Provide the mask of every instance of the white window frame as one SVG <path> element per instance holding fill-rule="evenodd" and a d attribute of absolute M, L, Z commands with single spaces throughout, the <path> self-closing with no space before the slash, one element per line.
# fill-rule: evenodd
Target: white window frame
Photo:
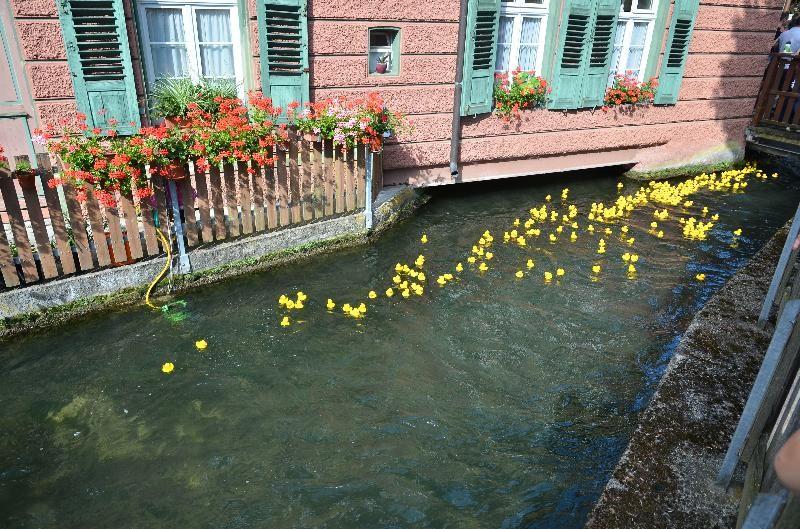
<path fill-rule="evenodd" d="M 545 0 L 540 4 L 527 3 L 523 0 L 512 0 L 510 1 L 501 1 L 499 16 L 513 19 L 512 36 L 509 55 L 508 70 L 496 70 L 496 73 L 510 73 L 519 66 L 519 52 L 523 18 L 540 18 L 539 39 L 537 45 L 537 55 L 534 70 L 537 75 L 542 75 L 542 68 L 545 49 L 545 42 L 549 11 L 549 0 Z"/>
<path fill-rule="evenodd" d="M 240 97 L 244 97 L 244 71 L 242 62 L 241 35 L 239 23 L 239 10 L 236 0 L 192 0 L 188 3 L 184 0 L 150 0 L 142 2 L 137 2 L 139 19 L 141 26 L 140 36 L 142 53 L 144 61 L 147 84 L 150 90 L 157 80 L 154 67 L 151 49 L 149 29 L 147 23 L 146 10 L 155 8 L 174 9 L 181 9 L 184 28 L 184 42 L 187 52 L 188 74 L 192 81 L 197 82 L 201 81 L 201 62 L 196 15 L 196 11 L 209 9 L 228 10 L 230 14 L 231 34 L 233 49 L 233 61 L 235 80 Z"/>
<path fill-rule="evenodd" d="M 644 22 L 648 23 L 647 31 L 644 43 L 641 62 L 637 79 L 640 82 L 644 81 L 644 77 L 647 65 L 654 32 L 655 21 L 657 14 L 659 0 L 652 0 L 651 8 L 647 10 L 639 10 L 637 0 L 633 0 L 630 13 L 623 11 L 623 3 L 620 4 L 620 12 L 618 22 L 618 27 L 621 22 L 625 22 L 624 35 L 621 46 L 621 50 L 618 62 L 611 71 L 608 84 L 610 87 L 613 82 L 614 75 L 625 75 L 628 70 L 627 66 L 634 24 L 638 22 Z"/>

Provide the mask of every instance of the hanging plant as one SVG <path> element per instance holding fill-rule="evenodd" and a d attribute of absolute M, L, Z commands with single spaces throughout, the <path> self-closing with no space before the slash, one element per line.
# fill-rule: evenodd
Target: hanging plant
<path fill-rule="evenodd" d="M 496 74 L 495 78 L 494 93 L 495 107 L 494 114 L 508 121 L 513 117 L 519 119 L 521 111 L 545 107 L 550 88 L 546 80 L 535 75 L 535 71 L 524 71 L 518 68 L 510 74 Z"/>

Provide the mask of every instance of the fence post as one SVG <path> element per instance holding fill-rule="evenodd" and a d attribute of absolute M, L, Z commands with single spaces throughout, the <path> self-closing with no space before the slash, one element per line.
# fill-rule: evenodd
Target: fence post
<path fill-rule="evenodd" d="M 369 153 L 369 158 L 366 164 L 365 171 L 365 187 L 364 191 L 365 195 L 365 222 L 367 231 L 371 231 L 373 227 L 373 208 L 372 189 L 374 154 L 370 148 Z"/>
<path fill-rule="evenodd" d="M 179 273 L 184 274 L 191 272 L 191 265 L 186 250 L 184 239 L 184 233 L 183 224 L 181 220 L 177 191 L 175 181 L 171 179 L 167 181 L 169 194 L 172 207 L 173 217 L 173 224 L 177 241 L 179 264 L 178 269 Z"/>

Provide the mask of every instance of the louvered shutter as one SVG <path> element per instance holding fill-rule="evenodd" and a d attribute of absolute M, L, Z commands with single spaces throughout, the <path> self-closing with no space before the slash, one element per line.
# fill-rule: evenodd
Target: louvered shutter
<path fill-rule="evenodd" d="M 589 51 L 587 66 L 582 84 L 582 96 L 579 106 L 586 107 L 602 106 L 607 85 L 612 51 L 616 33 L 617 22 L 620 9 L 620 4 L 618 0 L 599 0 L 593 21 L 594 30 L 589 47 Z"/>
<path fill-rule="evenodd" d="M 666 47 L 659 76 L 659 83 L 655 99 L 655 104 L 673 104 L 677 102 L 695 19 L 699 4 L 699 0 L 676 0 Z"/>
<path fill-rule="evenodd" d="M 262 90 L 265 96 L 271 97 L 274 105 L 286 108 L 287 104 L 293 101 L 303 104 L 309 101 L 309 70 L 308 51 L 307 6 L 305 0 L 258 0 L 258 12 Z"/>
<path fill-rule="evenodd" d="M 581 101 L 583 81 L 587 67 L 587 50 L 590 40 L 594 9 L 591 0 L 564 0 L 562 28 L 556 62 L 553 79 L 553 87 L 550 106 L 555 109 L 562 109 L 579 108 Z"/>
<path fill-rule="evenodd" d="M 462 90 L 461 115 L 470 115 L 491 112 L 493 108 L 493 95 L 500 0 L 469 0 L 467 20 L 467 29 L 464 58 Z"/>
<path fill-rule="evenodd" d="M 118 120 L 117 131 L 121 134 L 131 134 L 138 130 L 140 122 L 131 58 L 122 0 L 61 0 L 58 4 L 60 18 L 78 109 L 87 115 L 87 124 L 106 129 L 110 118 Z"/>

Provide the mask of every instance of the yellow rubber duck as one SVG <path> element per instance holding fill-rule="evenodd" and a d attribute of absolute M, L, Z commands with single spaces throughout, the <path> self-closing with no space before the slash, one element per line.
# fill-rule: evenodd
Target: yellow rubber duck
<path fill-rule="evenodd" d="M 587 231 L 591 233 L 593 233 L 595 230 L 594 226 L 591 224 L 590 223 L 587 227 Z"/>
<path fill-rule="evenodd" d="M 401 276 L 397 275 L 394 275 L 392 279 L 393 283 L 398 284 L 402 281 Z"/>
<path fill-rule="evenodd" d="M 699 281 L 704 281 L 705 279 L 705 274 L 703 273 L 698 273 L 695 277 L 696 280 Z"/>
<path fill-rule="evenodd" d="M 349 303 L 345 303 L 342 307 L 343 312 L 348 313 L 353 309 Z"/>
<path fill-rule="evenodd" d="M 556 276 L 561 277 L 565 275 L 565 270 L 562 268 L 558 268 L 556 271 Z"/>
<path fill-rule="evenodd" d="M 623 225 L 620 229 L 620 232 L 623 234 L 627 234 L 629 230 L 629 228 L 627 225 Z"/>
<path fill-rule="evenodd" d="M 423 272 L 419 272 L 417 275 L 417 279 L 424 282 L 426 279 L 426 277 L 424 273 Z"/>
<path fill-rule="evenodd" d="M 600 254 L 604 254 L 606 251 L 605 247 L 601 246 L 597 249 L 597 253 Z"/>
<path fill-rule="evenodd" d="M 279 297 L 278 302 L 280 307 L 281 306 L 285 305 L 288 300 L 288 297 L 284 294 L 283 294 Z"/>
<path fill-rule="evenodd" d="M 739 228 L 733 231 L 733 235 L 738 236 L 740 236 L 742 234 L 742 230 L 743 229 Z"/>
<path fill-rule="evenodd" d="M 598 274 L 599 274 L 601 270 L 601 266 L 596 264 L 597 265 L 593 265 L 592 270 L 593 273 Z"/>
<path fill-rule="evenodd" d="M 287 300 L 285 304 L 286 308 L 290 310 L 295 308 L 295 303 L 293 300 L 289 299 L 290 300 Z"/>
<path fill-rule="evenodd" d="M 719 214 L 715 214 L 711 216 L 711 220 L 716 221 L 720 220 L 719 219 Z"/>
<path fill-rule="evenodd" d="M 516 239 L 518 237 L 518 233 L 517 230 L 511 230 L 510 235 L 510 236 L 512 239 Z"/>
<path fill-rule="evenodd" d="M 390 298 L 394 295 L 394 291 L 392 287 L 388 288 L 387 289 L 385 292 L 386 297 Z"/>
<path fill-rule="evenodd" d="M 576 241 L 578 237 L 576 232 L 574 231 L 572 231 L 570 236 L 570 240 L 573 242 L 575 242 Z"/>
<path fill-rule="evenodd" d="M 618 182 L 617 185 L 617 189 L 622 189 L 624 186 L 622 182 Z"/>
<path fill-rule="evenodd" d="M 404 298 L 406 298 L 410 297 L 410 292 L 408 289 L 404 289 L 401 294 Z"/>
<path fill-rule="evenodd" d="M 349 313 L 350 316 L 355 318 L 359 318 L 361 316 L 361 312 L 356 308 L 352 308 Z"/>
<path fill-rule="evenodd" d="M 656 235 L 657 235 L 657 238 L 663 238 L 664 234 L 665 233 L 661 230 L 659 230 Z"/>
<path fill-rule="evenodd" d="M 454 276 L 450 273 L 446 273 L 442 276 L 448 281 L 450 281 L 454 279 Z"/>
<path fill-rule="evenodd" d="M 476 262 L 476 258 L 473 256 L 469 256 L 467 259 L 468 262 L 472 264 Z"/>
<path fill-rule="evenodd" d="M 515 274 L 516 278 L 520 279 L 524 277 L 524 274 L 522 270 L 518 270 Z"/>
<path fill-rule="evenodd" d="M 290 320 L 288 316 L 284 316 L 280 323 L 280 325 L 285 327 L 290 325 Z"/>
<path fill-rule="evenodd" d="M 420 240 L 422 244 L 426 244 L 428 242 L 428 238 L 426 234 L 423 234 Z"/>
<path fill-rule="evenodd" d="M 635 241 L 635 239 L 633 236 L 626 241 L 628 245 L 633 245 Z"/>
<path fill-rule="evenodd" d="M 653 221 L 654 222 L 651 222 L 650 226 L 652 229 L 656 229 L 658 226 L 657 222 Z"/>
<path fill-rule="evenodd" d="M 546 194 L 545 201 L 549 202 L 550 201 L 551 201 L 552 196 L 548 194 L 547 196 Z"/>
<path fill-rule="evenodd" d="M 528 269 L 532 269 L 535 265 L 534 261 L 532 259 L 528 259 L 526 265 Z"/>
<path fill-rule="evenodd" d="M 436 281 L 440 286 L 444 286 L 446 283 L 446 281 L 443 276 L 439 276 Z"/>
<path fill-rule="evenodd" d="M 403 265 L 402 265 L 399 263 L 398 262 L 395 266 L 394 270 L 399 273 L 403 271 Z"/>
<path fill-rule="evenodd" d="M 487 260 L 491 260 L 493 257 L 493 253 L 491 252 L 487 252 L 485 253 L 485 257 Z"/>
<path fill-rule="evenodd" d="M 307 295 L 302 292 L 303 291 L 298 291 L 297 294 L 297 300 L 302 301 L 300 302 L 307 300 Z"/>
<path fill-rule="evenodd" d="M 326 307 L 329 311 L 333 310 L 335 307 L 336 306 L 334 302 L 331 298 L 328 298 L 327 300 Z"/>
<path fill-rule="evenodd" d="M 520 236 L 520 237 L 517 238 L 517 244 L 522 247 L 525 246 L 526 246 L 526 242 L 525 238 Z"/>
<path fill-rule="evenodd" d="M 357 309 L 361 314 L 363 314 L 367 312 L 367 308 L 364 302 L 360 303 Z"/>
<path fill-rule="evenodd" d="M 631 254 L 630 259 L 631 262 L 634 263 L 638 262 L 639 258 L 640 257 L 636 254 Z"/>
<path fill-rule="evenodd" d="M 632 274 L 636 272 L 636 269 L 634 265 L 633 264 L 629 264 L 628 269 L 628 273 L 630 273 Z"/>
<path fill-rule="evenodd" d="M 479 267 L 478 267 L 481 272 L 484 272 L 488 270 L 488 267 L 485 262 L 481 262 L 483 263 L 480 263 Z"/>
<path fill-rule="evenodd" d="M 167 362 L 163 364 L 161 369 L 163 373 L 168 374 L 170 374 L 174 369 L 174 364 L 170 362 Z"/>
<path fill-rule="evenodd" d="M 293 304 L 295 309 L 300 309 L 304 308 L 304 305 L 302 301 L 299 300 Z M 287 307 L 288 309 L 288 305 L 287 303 Z"/>
<path fill-rule="evenodd" d="M 552 243 L 553 242 L 557 241 L 557 238 L 555 234 L 551 233 L 550 235 L 549 233 L 549 239 Z"/>
<path fill-rule="evenodd" d="M 372 291 L 369 291 L 368 296 L 369 299 L 373 299 L 377 298 L 377 294 L 374 290 L 370 290 Z"/>
<path fill-rule="evenodd" d="M 547 271 L 548 272 L 544 272 L 544 280 L 545 282 L 549 282 L 552 280 L 553 276 L 553 275 L 551 272 Z"/>
<path fill-rule="evenodd" d="M 519 218 L 515 218 L 514 222 L 513 220 L 513 224 L 516 228 L 517 227 L 520 225 L 520 220 Z"/>
<path fill-rule="evenodd" d="M 559 225 L 556 229 L 556 232 L 560 234 L 563 230 L 563 225 Z"/>
<path fill-rule="evenodd" d="M 455 269 L 457 272 L 461 272 L 463 271 L 463 267 L 462 263 L 458 262 L 455 268 Z"/>
<path fill-rule="evenodd" d="M 607 228 L 604 229 L 604 234 L 607 235 L 611 235 L 613 234 L 613 230 L 612 229 L 607 227 Z"/>
<path fill-rule="evenodd" d="M 201 351 L 206 349 L 208 345 L 207 341 L 203 339 L 196 341 L 195 344 L 196 348 Z"/>
<path fill-rule="evenodd" d="M 419 255 L 415 261 L 415 265 L 419 268 L 420 268 L 424 265 L 425 259 L 423 255 Z"/>

